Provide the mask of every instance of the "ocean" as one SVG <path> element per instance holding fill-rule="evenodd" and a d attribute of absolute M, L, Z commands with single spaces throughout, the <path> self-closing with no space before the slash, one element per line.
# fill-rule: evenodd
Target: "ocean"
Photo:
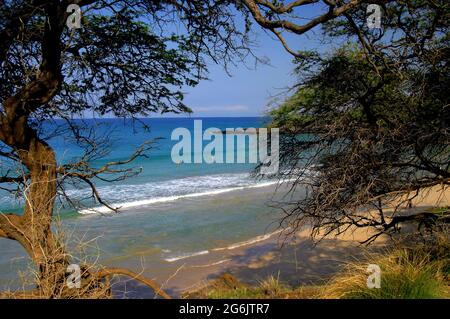
<path fill-rule="evenodd" d="M 157 273 L 184 259 L 226 249 L 232 249 L 263 240 L 277 233 L 280 212 L 268 205 L 275 193 L 272 185 L 277 185 L 277 180 L 256 178 L 252 174 L 255 164 L 247 163 L 236 164 L 174 163 L 171 158 L 172 147 L 179 141 L 171 141 L 172 130 L 182 127 L 193 133 L 194 120 L 202 119 L 203 129 L 214 127 L 220 130 L 231 128 L 263 127 L 268 119 L 260 117 L 236 118 L 156 118 L 139 120 L 149 127 L 148 131 L 141 129 L 141 124 L 130 120 L 116 119 L 86 120 L 88 127 L 95 127 L 99 136 L 105 135 L 109 137 L 111 151 L 105 158 L 93 160 L 91 164 L 98 167 L 107 162 L 125 160 L 145 141 L 154 139 L 154 145 L 148 156 L 139 158 L 130 165 L 143 171 L 139 175 L 112 183 L 96 180 L 97 189 L 104 199 L 113 206 L 121 208 L 119 213 L 113 213 L 88 199 L 91 192 L 87 185 L 67 186 L 67 194 L 80 204 L 78 208 L 69 207 L 64 201 L 58 205 L 56 216 L 75 256 L 109 266 L 126 266 L 136 269 L 145 264 L 145 268 Z M 21 286 L 17 276 L 18 271 L 26 270 L 29 262 L 19 244 L 0 238 L 0 288 Z M 82 154 L 82 149 L 60 134 L 50 138 L 50 144 L 55 148 L 59 163 L 71 162 Z M 0 211 L 16 211 L 23 204 L 5 193 L 0 194 Z M 45 131 L 53 127 L 49 124 Z"/>

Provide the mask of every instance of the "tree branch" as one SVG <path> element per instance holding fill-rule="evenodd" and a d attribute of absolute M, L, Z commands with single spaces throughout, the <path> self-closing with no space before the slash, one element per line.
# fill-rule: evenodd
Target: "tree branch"
<path fill-rule="evenodd" d="M 134 272 L 124 268 L 106 268 L 94 273 L 99 279 L 109 276 L 118 275 L 122 275 L 127 276 L 142 283 L 146 285 L 154 290 L 156 294 L 166 299 L 172 299 L 168 294 L 164 292 L 158 284 L 152 280 L 144 277 Z"/>

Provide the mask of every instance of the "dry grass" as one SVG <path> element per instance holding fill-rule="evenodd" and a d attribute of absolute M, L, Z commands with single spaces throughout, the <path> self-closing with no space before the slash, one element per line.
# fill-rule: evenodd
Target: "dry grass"
<path fill-rule="evenodd" d="M 143 277 L 141 273 L 136 273 L 127 269 L 121 268 L 106 268 L 99 264 L 100 254 L 100 248 L 97 244 L 97 238 L 87 240 L 85 236 L 77 237 L 74 232 L 67 234 L 62 228 L 59 220 L 55 220 L 54 225 L 54 231 L 58 239 L 59 245 L 59 249 L 46 259 L 48 265 L 54 265 L 63 260 L 70 260 L 70 264 L 78 265 L 80 269 L 81 280 L 80 281 L 80 287 L 74 287 L 70 288 L 67 282 L 69 279 L 66 266 L 59 268 L 55 273 L 51 273 L 43 277 L 31 260 L 30 261 L 26 271 L 19 273 L 20 288 L 16 289 L 11 289 L 0 292 L 0 298 L 17 299 L 108 299 L 114 298 L 113 291 L 114 286 L 125 281 L 136 281 L 147 286 L 155 292 L 155 298 L 159 296 L 167 299 L 171 298 L 153 280 Z M 67 247 L 70 247 L 71 254 L 67 253 Z M 121 291 L 121 295 L 126 295 L 127 291 Z"/>
<path fill-rule="evenodd" d="M 265 279 L 258 282 L 254 287 L 240 282 L 233 276 L 230 274 L 224 274 L 210 283 L 205 287 L 201 289 L 183 296 L 184 298 L 207 299 L 306 299 L 317 298 L 320 291 L 320 286 L 305 286 L 294 289 L 286 285 L 280 281 L 279 276 L 269 276 Z"/>
<path fill-rule="evenodd" d="M 53 265 L 62 260 L 70 260 L 72 264 L 79 265 L 80 269 L 81 281 L 81 288 L 69 288 L 67 282 L 63 282 L 56 280 L 51 275 L 42 277 L 42 275 L 30 259 L 26 270 L 19 273 L 20 288 L 14 289 L 9 289 L 0 293 L 0 298 L 19 299 L 96 299 L 112 298 L 109 280 L 105 279 L 100 280 L 92 275 L 101 268 L 98 262 L 100 249 L 96 245 L 96 239 L 87 241 L 84 237 L 78 237 L 73 233 L 67 233 L 61 226 L 61 221 L 56 217 L 54 223 L 54 229 L 55 235 L 58 239 L 59 247 L 52 255 L 46 256 L 46 261 L 48 265 Z M 62 277 L 64 281 L 70 273 L 64 273 Z M 67 253 L 67 247 L 71 247 L 71 253 Z"/>
<path fill-rule="evenodd" d="M 362 299 L 413 299 L 450 298 L 450 242 L 447 231 L 437 234 L 433 235 L 432 240 L 420 243 L 409 241 L 409 246 L 387 250 L 383 253 L 368 253 L 363 259 L 347 264 L 343 271 L 339 273 L 326 284 L 313 286 L 304 286 L 293 288 L 283 284 L 277 276 L 270 276 L 253 287 L 242 283 L 229 274 L 223 275 L 202 289 L 184 296 L 186 298 L 229 299 L 264 299 L 268 298 L 281 299 L 345 299 L 349 298 Z M 380 289 L 367 287 L 367 281 L 370 274 L 367 270 L 368 264 L 377 264 L 381 270 L 381 285 Z"/>
<path fill-rule="evenodd" d="M 412 248 L 400 248 L 389 251 L 383 254 L 369 254 L 364 262 L 357 262 L 348 264 L 345 270 L 333 278 L 323 289 L 320 298 L 347 298 L 370 299 L 418 299 L 441 298 L 450 298 L 449 281 L 450 251 L 450 243 L 446 234 L 442 234 L 432 243 L 418 245 Z M 368 264 L 377 264 L 381 270 L 381 285 L 380 289 L 367 287 L 368 274 L 367 269 Z"/>

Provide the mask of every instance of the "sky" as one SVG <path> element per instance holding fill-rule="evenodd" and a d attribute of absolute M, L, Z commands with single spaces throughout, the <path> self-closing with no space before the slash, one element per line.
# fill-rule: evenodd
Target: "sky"
<path fill-rule="evenodd" d="M 207 62 L 208 80 L 203 80 L 195 87 L 184 87 L 183 91 L 185 94 L 184 103 L 194 111 L 193 115 L 168 113 L 162 115 L 153 113 L 150 117 L 249 117 L 266 115 L 269 108 L 280 103 L 286 96 L 288 89 L 296 83 L 296 76 L 293 72 L 295 66 L 293 62 L 294 57 L 286 51 L 278 39 L 271 33 L 261 28 L 257 23 L 253 21 L 252 32 L 255 44 L 252 53 L 269 63 L 254 65 L 254 60 L 249 59 L 246 65 L 239 63 L 234 67 L 230 67 L 227 72 L 223 67 L 212 62 Z M 292 50 L 316 50 L 323 52 L 329 49 L 331 45 L 324 45 L 319 28 L 315 28 L 304 35 L 298 35 L 282 33 Z M 296 18 L 293 22 L 300 23 L 306 23 L 312 18 L 324 13 L 328 10 L 319 3 L 300 7 L 295 14 Z M 236 15 L 238 25 L 243 23 L 242 16 Z M 91 117 L 90 113 L 86 113 L 85 117 Z M 178 28 L 174 26 L 174 33 Z"/>
<path fill-rule="evenodd" d="M 200 82 L 199 86 L 185 89 L 185 104 L 195 112 L 192 116 L 215 116 L 219 117 L 226 116 L 262 116 L 267 112 L 269 104 L 274 105 L 274 98 L 283 99 L 280 95 L 287 92 L 287 88 L 292 86 L 296 81 L 294 73 L 293 56 L 289 54 L 276 37 L 264 30 L 254 23 L 252 30 L 255 34 L 257 47 L 254 51 L 258 57 L 268 59 L 269 65 L 260 64 L 255 68 L 250 69 L 241 64 L 231 70 L 231 78 L 222 67 L 212 63 L 208 64 L 209 72 L 209 80 Z M 331 45 L 323 44 L 320 30 L 316 27 L 305 35 L 283 34 L 292 49 L 297 50 L 315 49 L 321 52 L 329 50 Z M 317 5 L 301 7 L 299 15 L 302 23 L 310 18 L 326 11 L 326 8 Z"/>
<path fill-rule="evenodd" d="M 286 52 L 280 42 L 262 30 L 257 31 L 257 47 L 254 51 L 258 57 L 267 59 L 269 63 L 265 64 L 251 65 L 251 69 L 240 63 L 237 67 L 231 68 L 231 77 L 220 65 L 209 64 L 209 80 L 201 81 L 199 85 L 193 88 L 186 88 L 185 102 L 194 112 L 193 116 L 263 116 L 268 109 L 268 105 L 276 99 L 281 99 L 280 94 L 286 93 L 287 89 L 295 83 L 293 56 Z M 315 41 L 307 40 L 300 47 L 309 48 L 316 47 Z"/>
<path fill-rule="evenodd" d="M 212 62 L 207 62 L 208 80 L 203 80 L 195 87 L 184 87 L 184 104 L 193 109 L 193 114 L 181 114 L 167 113 L 163 115 L 153 113 L 150 117 L 250 117 L 266 115 L 269 108 L 278 105 L 289 93 L 288 89 L 296 83 L 296 76 L 293 72 L 295 66 L 293 62 L 294 57 L 287 52 L 279 40 L 271 33 L 261 28 L 254 20 L 251 30 L 255 46 L 252 52 L 261 59 L 269 63 L 255 65 L 250 58 L 246 65 L 239 63 L 234 67 L 230 67 L 227 72 L 223 67 Z M 302 35 L 282 33 L 292 50 L 316 50 L 320 52 L 328 51 L 332 45 L 323 43 L 320 29 L 317 27 Z M 326 13 L 328 9 L 321 3 L 297 7 L 293 13 L 295 17 L 293 22 L 303 24 L 320 15 Z M 237 24 L 243 24 L 242 16 L 236 14 Z M 168 31 L 177 32 L 178 26 L 171 26 Z M 87 112 L 84 117 L 94 117 L 98 116 Z"/>

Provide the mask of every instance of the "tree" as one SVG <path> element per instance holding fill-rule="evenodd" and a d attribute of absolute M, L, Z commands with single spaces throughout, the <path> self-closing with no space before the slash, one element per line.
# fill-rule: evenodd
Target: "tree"
<path fill-rule="evenodd" d="M 107 206 L 95 188 L 95 179 L 113 181 L 133 175 L 138 172 L 121 166 L 148 152 L 150 144 L 146 143 L 127 159 L 97 167 L 92 165 L 93 160 L 105 154 L 105 145 L 79 122 L 71 120 L 76 116 L 82 117 L 88 112 L 134 118 L 154 112 L 191 112 L 183 102 L 183 86 L 195 86 L 206 74 L 205 59 L 212 59 L 225 65 L 245 58 L 250 52 L 247 30 L 240 31 L 233 18 L 232 1 L 197 1 L 193 0 L 143 1 L 110 1 L 80 0 L 75 1 L 13 0 L 1 1 L 0 14 L 0 100 L 0 139 L 1 173 L 0 182 L 3 190 L 13 192 L 25 199 L 23 214 L 0 213 L 0 236 L 20 243 L 32 259 L 39 274 L 39 282 L 34 295 L 45 297 L 73 297 L 75 292 L 66 290 L 66 269 L 70 262 L 69 255 L 52 230 L 52 220 L 57 193 L 64 195 L 64 186 L 70 183 L 85 183 L 92 188 L 93 198 Z M 85 296 L 95 296 L 100 291 L 110 291 L 105 278 L 115 273 L 129 275 L 155 288 L 154 282 L 122 269 L 106 269 L 95 271 L 85 268 L 82 275 L 83 288 L 77 292 Z M 53 149 L 48 143 L 48 137 L 55 134 L 63 134 L 74 139 L 85 151 L 78 161 L 71 163 L 58 163 Z M 68 29 L 66 23 L 72 12 L 67 12 L 69 4 L 77 4 L 82 10 L 81 29 Z M 46 123 L 54 123 L 54 132 L 42 130 Z"/>
<path fill-rule="evenodd" d="M 329 56 L 321 56 L 314 52 L 302 52 L 303 58 L 297 60 L 300 79 L 293 95 L 277 109 L 272 110 L 273 126 L 280 127 L 283 133 L 280 149 L 286 177 L 295 179 L 294 186 L 308 189 L 306 197 L 280 204 L 286 211 L 285 222 L 295 230 L 306 224 L 313 226 L 313 236 L 321 237 L 332 233 L 337 234 L 356 228 L 370 228 L 375 232 L 364 241 L 368 244 L 382 234 L 392 234 L 398 232 L 402 223 L 417 221 L 419 225 L 432 226 L 438 221 L 448 222 L 450 210 L 446 209 L 437 214 L 424 210 L 409 211 L 405 209 L 420 192 L 438 184 L 445 188 L 450 185 L 450 119 L 449 98 L 446 92 L 450 84 L 449 61 L 449 4 L 445 1 L 418 0 L 414 1 L 397 1 L 384 5 L 383 29 L 369 30 L 365 22 L 366 14 L 363 8 L 354 8 L 339 18 L 324 24 L 324 34 L 329 38 L 344 38 L 348 43 Z"/>
<path fill-rule="evenodd" d="M 275 34 L 288 51 L 304 61 L 309 55 L 292 50 L 287 44 L 282 33 L 288 31 L 300 35 L 339 17 L 363 10 L 365 0 L 324 1 L 312 0 L 274 1 L 258 0 L 163 0 L 159 1 L 131 0 L 60 0 L 2 0 L 0 8 L 0 100 L 0 154 L 2 161 L 0 182 L 2 189 L 14 192 L 26 199 L 22 214 L 0 213 L 0 237 L 18 241 L 32 258 L 38 270 L 40 279 L 35 294 L 46 297 L 73 296 L 64 286 L 66 266 L 71 262 L 68 254 L 51 228 L 55 199 L 58 193 L 64 195 L 64 186 L 68 183 L 87 183 L 95 199 L 106 206 L 95 186 L 95 179 L 111 181 L 127 177 L 138 172 L 121 166 L 146 153 L 151 145 L 145 144 L 127 159 L 93 168 L 92 161 L 105 153 L 105 147 L 96 139 L 94 134 L 72 119 L 90 112 L 127 117 L 145 116 L 152 112 L 190 112 L 189 108 L 183 104 L 182 85 L 195 85 L 206 76 L 205 58 L 226 65 L 250 56 L 249 44 L 250 18 L 254 19 L 257 24 Z M 48 140 L 52 134 L 62 134 L 73 137 L 86 151 L 79 161 L 72 163 L 58 163 Z M 101 289 L 108 290 L 107 277 L 114 273 L 130 274 L 127 270 L 107 269 L 97 272 L 86 268 L 83 272 L 83 296 L 93 296 Z M 71 13 L 67 11 L 69 4 L 79 5 L 83 14 L 80 29 L 69 30 L 65 24 Z M 308 6 L 319 6 L 318 15 L 305 24 L 299 23 L 298 13 Z M 50 121 L 56 124 L 55 118 L 65 120 L 65 126 L 58 125 L 53 133 L 44 132 L 43 126 Z M 154 286 L 152 282 L 133 274 L 135 278 Z M 242 15 L 244 23 L 236 23 L 236 15 Z M 376 1 L 380 3 L 388 3 L 393 1 Z"/>

